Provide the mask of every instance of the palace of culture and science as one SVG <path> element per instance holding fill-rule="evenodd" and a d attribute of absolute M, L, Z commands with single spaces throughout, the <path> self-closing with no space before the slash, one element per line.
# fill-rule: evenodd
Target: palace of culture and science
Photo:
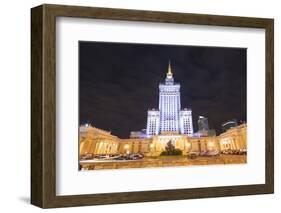
<path fill-rule="evenodd" d="M 164 83 L 159 83 L 159 109 L 154 109 L 148 110 L 147 117 L 147 122 L 146 133 L 147 137 L 167 132 L 175 132 L 181 134 L 186 134 L 191 136 L 193 134 L 192 113 L 191 109 L 181 109 L 180 88 L 180 84 L 174 82 L 174 80 L 170 62 L 169 63 L 168 70 L 166 78 Z"/>
<path fill-rule="evenodd" d="M 199 152 L 213 150 L 219 151 L 232 149 L 233 150 L 246 149 L 247 143 L 247 126 L 245 123 L 240 125 L 234 126 L 223 133 L 217 136 L 214 130 L 209 129 L 207 117 L 199 116 L 198 123 L 199 130 L 194 133 L 192 118 L 192 110 L 189 108 L 181 108 L 180 84 L 174 81 L 171 65 L 169 61 L 168 69 L 165 81 L 159 84 L 159 105 L 157 109 L 149 109 L 147 112 L 147 120 L 146 129 L 139 131 L 132 131 L 129 139 L 122 139 L 111 134 L 111 132 L 103 130 L 88 124 L 80 126 L 80 155 L 88 154 L 90 153 L 94 155 L 103 154 L 130 153 L 142 153 L 147 156 L 159 156 L 165 149 L 168 142 L 172 142 L 176 149 L 180 149 L 184 155 L 190 152 Z"/>

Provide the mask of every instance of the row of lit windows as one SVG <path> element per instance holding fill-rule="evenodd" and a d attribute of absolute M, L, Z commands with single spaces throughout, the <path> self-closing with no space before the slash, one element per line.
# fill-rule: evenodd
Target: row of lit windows
<path fill-rule="evenodd" d="M 156 116 L 156 118 L 160 116 L 158 115 L 148 115 L 151 117 L 155 118 Z"/>
<path fill-rule="evenodd" d="M 161 129 L 164 131 L 176 131 L 178 129 L 176 123 L 174 122 L 170 123 L 172 122 L 163 122 L 163 125 Z"/>
<path fill-rule="evenodd" d="M 156 123 L 159 119 L 158 120 L 159 116 L 150 116 L 149 122 L 148 125 L 148 133 L 151 134 L 155 134 L 156 130 Z"/>
<path fill-rule="evenodd" d="M 163 115 L 162 118 L 162 120 L 177 120 L 175 115 Z"/>
<path fill-rule="evenodd" d="M 180 99 L 180 94 L 178 93 L 174 93 L 170 92 L 172 93 L 160 93 L 160 97 L 159 95 L 160 99 L 163 99 L 161 100 L 165 99 L 164 100 L 170 98 L 173 98 Z"/>
<path fill-rule="evenodd" d="M 165 102 L 167 101 L 162 101 L 161 104 L 161 106 L 167 108 L 167 106 L 173 106 L 177 107 L 178 105 L 179 104 L 175 101 Z"/>
<path fill-rule="evenodd" d="M 160 100 L 163 101 L 171 100 L 172 99 L 177 100 L 181 99 L 179 97 L 179 95 L 160 95 Z"/>
<path fill-rule="evenodd" d="M 173 111 L 177 113 L 178 113 L 179 110 L 177 106 L 173 105 L 165 105 L 161 107 L 161 112 L 164 112 L 162 111 L 167 112 Z"/>

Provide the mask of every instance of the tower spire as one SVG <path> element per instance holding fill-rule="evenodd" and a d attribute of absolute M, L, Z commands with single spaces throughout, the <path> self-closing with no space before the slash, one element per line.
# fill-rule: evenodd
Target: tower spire
<path fill-rule="evenodd" d="M 168 71 L 166 75 L 165 84 L 170 84 L 171 86 L 174 82 L 172 70 L 170 61 L 169 59 Z"/>
<path fill-rule="evenodd" d="M 167 78 L 172 78 L 173 76 L 171 66 L 170 59 L 169 61 L 168 70 L 167 74 Z"/>
<path fill-rule="evenodd" d="M 172 74 L 171 66 L 170 59 L 169 61 L 168 70 L 168 74 Z"/>

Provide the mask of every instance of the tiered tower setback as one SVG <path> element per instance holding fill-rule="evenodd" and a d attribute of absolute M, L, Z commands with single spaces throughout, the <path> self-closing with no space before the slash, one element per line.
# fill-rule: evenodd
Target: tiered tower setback
<path fill-rule="evenodd" d="M 157 135 L 166 132 L 174 132 L 180 134 L 184 134 L 191 135 L 193 134 L 192 113 L 191 109 L 184 108 L 186 109 L 181 110 L 180 89 L 180 84 L 174 82 L 172 70 L 170 62 L 169 62 L 167 75 L 164 83 L 159 83 L 159 108 L 157 109 L 148 110 L 147 124 L 146 133 L 148 137 L 153 135 Z"/>

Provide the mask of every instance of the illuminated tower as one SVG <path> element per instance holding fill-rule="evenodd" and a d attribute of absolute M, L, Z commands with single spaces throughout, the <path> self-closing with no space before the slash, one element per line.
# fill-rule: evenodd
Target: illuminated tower
<path fill-rule="evenodd" d="M 154 109 L 152 110 L 148 110 L 147 124 L 147 128 L 146 130 L 147 136 L 156 135 L 160 134 L 164 132 L 175 132 L 179 134 L 184 134 L 191 135 L 193 134 L 192 113 L 191 109 L 186 109 L 181 110 L 180 89 L 180 84 L 174 82 L 174 80 L 170 62 L 169 62 L 167 75 L 164 83 L 159 83 L 159 110 Z"/>
<path fill-rule="evenodd" d="M 193 129 L 192 114 L 192 110 L 187 108 L 180 110 L 179 114 L 180 120 L 180 132 L 181 134 L 185 134 L 192 135 L 193 133 Z"/>
<path fill-rule="evenodd" d="M 181 107 L 180 102 L 180 84 L 174 82 L 171 66 L 170 62 L 169 61 L 168 71 L 166 77 L 165 82 L 159 84 L 159 100 L 160 122 L 160 132 L 165 132 L 169 131 L 175 132 L 179 132 L 179 112 Z"/>
<path fill-rule="evenodd" d="M 151 135 L 157 135 L 161 132 L 159 132 L 160 128 L 159 129 L 160 121 L 160 117 L 159 110 L 153 109 L 149 110 L 148 109 L 147 122 L 146 133 L 148 136 Z"/>

